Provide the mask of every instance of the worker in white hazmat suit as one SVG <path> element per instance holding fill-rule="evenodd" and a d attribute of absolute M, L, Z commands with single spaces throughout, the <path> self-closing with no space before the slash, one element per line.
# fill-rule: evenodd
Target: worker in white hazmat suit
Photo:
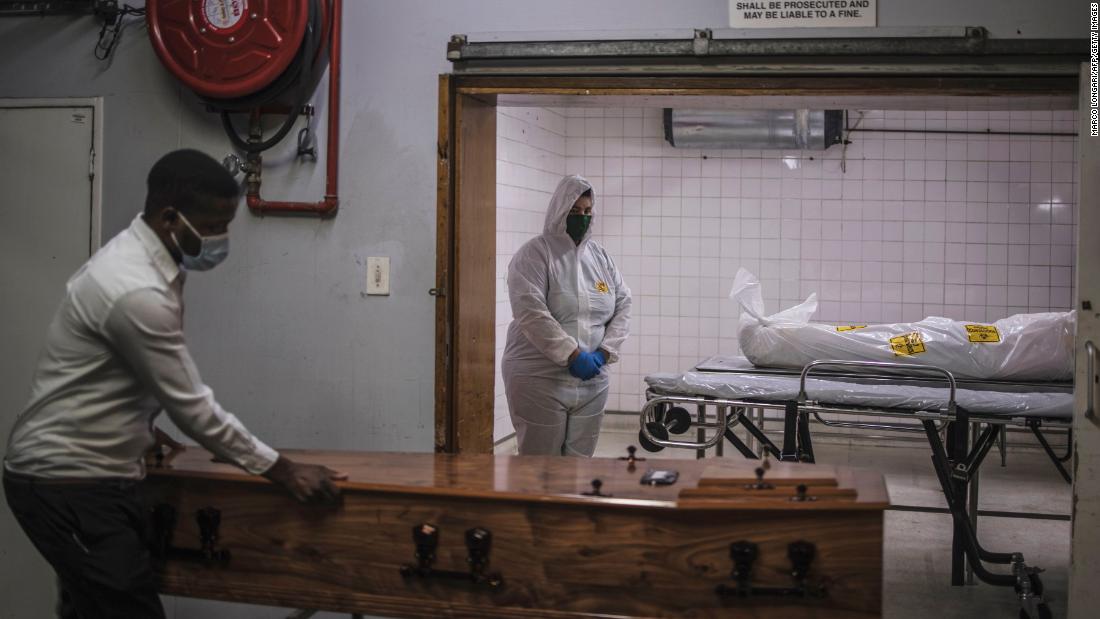
<path fill-rule="evenodd" d="M 628 335 L 631 293 L 607 251 L 591 238 L 591 224 L 595 198 L 590 182 L 577 175 L 565 177 L 558 185 L 548 207 L 543 234 L 530 240 L 517 251 L 508 268 L 507 283 L 513 316 L 501 365 L 510 413 L 516 432 L 520 455 L 569 455 L 590 457 L 595 449 L 608 393 L 609 379 L 606 365 L 618 361 L 620 348 Z"/>

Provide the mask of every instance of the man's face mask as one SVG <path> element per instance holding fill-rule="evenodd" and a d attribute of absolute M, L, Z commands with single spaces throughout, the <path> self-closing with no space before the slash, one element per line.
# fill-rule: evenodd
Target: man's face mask
<path fill-rule="evenodd" d="M 183 268 L 190 271 L 204 271 L 212 269 L 227 258 L 229 251 L 229 237 L 227 232 L 219 235 L 203 236 L 193 227 L 183 214 L 179 213 L 180 218 L 191 231 L 201 241 L 199 255 L 191 256 L 184 250 L 173 232 L 171 236 L 181 254 Z"/>
<path fill-rule="evenodd" d="M 567 217 L 567 232 L 578 246 L 591 225 L 592 215 L 576 214 L 569 214 Z"/>

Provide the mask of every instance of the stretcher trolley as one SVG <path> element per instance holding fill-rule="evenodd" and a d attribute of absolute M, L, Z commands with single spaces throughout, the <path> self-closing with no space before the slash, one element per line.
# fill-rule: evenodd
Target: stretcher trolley
<path fill-rule="evenodd" d="M 930 449 L 933 466 L 953 520 L 952 585 L 963 585 L 968 573 L 991 585 L 1013 587 L 1021 602 L 1021 617 L 1049 617 L 1038 568 L 1028 565 L 1020 553 L 989 552 L 977 539 L 978 473 L 992 448 L 999 444 L 1002 460 L 1007 427 L 1028 428 L 1067 484 L 1071 477 L 1064 464 L 1071 454 L 1056 454 L 1045 432 L 1052 428 L 1072 433 L 1073 383 L 958 379 L 949 371 L 930 365 L 867 361 L 814 360 L 799 370 L 756 367 L 744 357 L 720 356 L 709 358 L 688 372 L 647 375 L 647 401 L 641 413 L 639 437 L 644 448 L 654 451 L 668 447 L 695 450 L 700 459 L 710 447 L 720 456 L 727 442 L 746 458 L 772 457 L 781 461 L 815 462 L 810 419 L 831 427 L 923 434 Z M 778 445 L 763 430 L 768 415 L 779 417 L 784 425 Z M 1011 573 L 995 573 L 986 568 L 990 564 L 1011 565 Z M 1024 517 L 1036 515 L 998 512 L 994 515 Z M 671 436 L 695 431 L 694 439 Z M 745 440 L 734 431 L 744 429 Z"/>

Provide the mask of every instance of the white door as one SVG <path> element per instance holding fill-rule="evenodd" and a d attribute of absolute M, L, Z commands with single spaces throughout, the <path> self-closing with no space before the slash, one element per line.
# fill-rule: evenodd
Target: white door
<path fill-rule="evenodd" d="M 1090 103 L 1090 72 L 1087 64 L 1083 64 L 1081 72 L 1078 175 L 1079 179 L 1077 261 L 1077 325 L 1074 435 L 1075 441 L 1073 466 L 1072 555 L 1070 581 L 1069 618 L 1074 619 L 1097 617 L 1096 592 L 1100 582 L 1100 420 L 1100 386 L 1097 375 L 1100 371 L 1100 352 L 1093 347 L 1100 346 L 1100 239 L 1097 234 L 1100 227 L 1100 138 L 1091 136 L 1090 114 L 1097 111 Z"/>
<path fill-rule="evenodd" d="M 98 239 L 93 237 L 93 194 L 94 107 L 18 107 L 18 101 L 0 101 L 0 316 L 0 457 L 4 453 L 9 430 L 29 395 L 30 378 L 49 322 L 61 298 L 67 278 L 88 258 Z M 27 540 L 2 499 L 0 499 L 0 601 L 0 618 L 51 617 L 54 598 L 53 573 Z"/>

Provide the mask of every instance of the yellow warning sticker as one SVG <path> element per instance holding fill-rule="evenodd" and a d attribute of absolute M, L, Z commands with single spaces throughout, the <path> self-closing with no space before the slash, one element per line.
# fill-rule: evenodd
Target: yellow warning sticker
<path fill-rule="evenodd" d="M 866 328 L 868 325 L 849 325 L 845 326 L 837 326 L 836 329 L 837 332 L 844 332 L 856 330 Z"/>
<path fill-rule="evenodd" d="M 990 325 L 970 324 L 966 324 L 965 328 L 967 332 L 969 341 L 976 343 L 995 343 L 1001 341 L 999 332 L 995 326 Z"/>
<path fill-rule="evenodd" d="M 601 281 L 597 281 L 595 284 L 595 290 L 601 293 L 605 293 L 605 294 L 609 292 L 609 287 L 605 282 Z"/>
<path fill-rule="evenodd" d="M 890 338 L 889 342 L 894 353 L 899 356 L 908 356 L 926 352 L 923 340 L 919 332 L 912 332 L 896 337 Z"/>

